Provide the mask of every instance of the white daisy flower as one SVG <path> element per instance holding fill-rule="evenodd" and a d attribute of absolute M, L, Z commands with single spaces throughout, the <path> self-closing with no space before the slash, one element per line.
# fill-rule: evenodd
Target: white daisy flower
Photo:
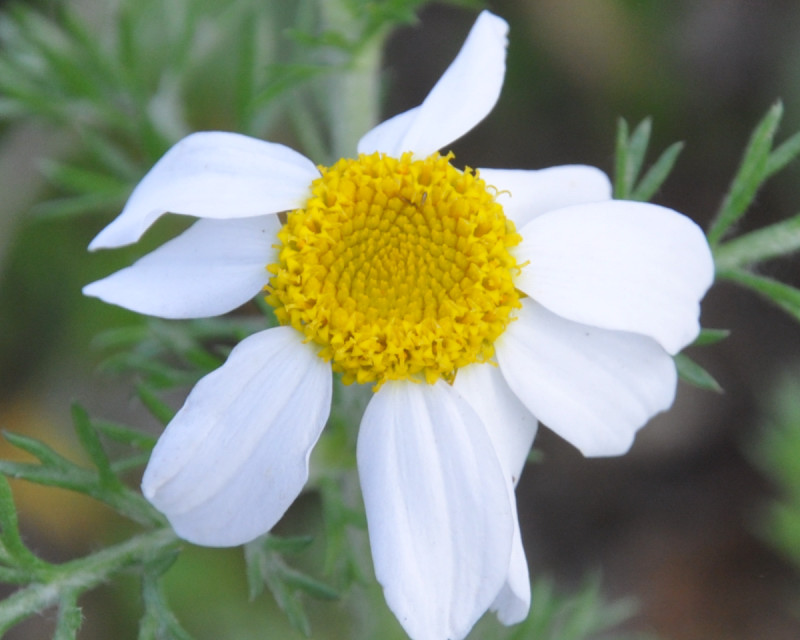
<path fill-rule="evenodd" d="M 159 440 L 143 478 L 143 492 L 187 541 L 210 546 L 238 546 L 270 530 L 300 493 L 308 477 L 308 458 L 329 415 L 333 370 L 346 380 L 371 383 L 375 391 L 360 425 L 357 457 L 376 574 L 390 607 L 412 639 L 462 639 L 488 608 L 507 625 L 524 619 L 530 604 L 529 581 L 513 493 L 537 428 L 537 418 L 588 456 L 618 455 L 629 449 L 636 431 L 655 414 L 672 406 L 677 380 L 673 355 L 698 336 L 699 302 L 713 280 L 713 262 L 703 232 L 685 216 L 657 205 L 612 200 L 609 179 L 594 167 L 566 166 L 537 171 L 453 168 L 450 156 L 437 153 L 483 120 L 496 103 L 504 77 L 507 23 L 486 11 L 479 16 L 459 54 L 421 105 L 382 123 L 360 139 L 357 156 L 323 168 L 284 146 L 225 132 L 195 133 L 173 146 L 140 182 L 121 214 L 94 239 L 91 250 L 134 243 L 165 211 L 201 218 L 190 229 L 127 268 L 85 287 L 85 294 L 143 313 L 168 318 L 205 317 L 232 311 L 264 290 L 282 325 L 254 334 L 235 347 L 224 365 L 201 380 Z M 276 213 L 289 211 L 283 227 Z"/>

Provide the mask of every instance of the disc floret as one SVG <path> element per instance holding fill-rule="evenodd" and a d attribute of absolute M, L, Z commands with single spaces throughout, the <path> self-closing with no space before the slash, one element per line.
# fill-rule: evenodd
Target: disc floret
<path fill-rule="evenodd" d="M 452 155 L 434 154 L 420 161 L 407 152 L 398 159 L 377 153 L 341 160 L 329 168 L 320 167 L 321 176 L 313 182 L 306 207 L 291 212 L 279 233 L 279 262 L 267 266 L 271 275 L 267 299 L 281 324 L 290 325 L 321 346 L 319 355 L 332 363 L 345 382 L 376 383 L 399 379 L 423 380 L 432 383 L 441 377 L 451 382 L 460 367 L 492 358 L 495 339 L 504 331 L 520 302 L 512 277 L 519 267 L 509 250 L 521 240 L 496 200 L 492 191 L 473 169 L 458 170 L 451 165 Z"/>

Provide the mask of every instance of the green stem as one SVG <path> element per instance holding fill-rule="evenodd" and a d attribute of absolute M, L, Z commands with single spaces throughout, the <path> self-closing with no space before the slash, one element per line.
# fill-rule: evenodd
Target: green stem
<path fill-rule="evenodd" d="M 369 39 L 356 45 L 343 71 L 332 75 L 331 79 L 329 109 L 331 132 L 331 153 L 334 160 L 343 157 L 354 157 L 359 139 L 378 122 L 380 107 L 380 96 L 379 75 L 383 49 L 388 30 L 383 29 L 370 35 Z M 347 34 L 359 31 L 358 19 L 342 0 L 327 0 L 320 3 L 327 28 L 337 32 Z"/>
<path fill-rule="evenodd" d="M 64 593 L 89 590 L 104 582 L 113 574 L 125 568 L 157 556 L 163 551 L 177 543 L 178 539 L 173 531 L 165 528 L 139 535 L 115 546 L 101 550 L 94 554 L 53 567 L 46 582 L 32 584 L 17 591 L 0 603 L 0 634 L 27 617 L 57 604 Z"/>

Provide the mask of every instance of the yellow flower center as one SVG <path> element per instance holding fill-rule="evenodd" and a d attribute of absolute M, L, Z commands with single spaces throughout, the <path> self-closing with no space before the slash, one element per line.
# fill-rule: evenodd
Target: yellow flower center
<path fill-rule="evenodd" d="M 291 325 L 321 347 L 319 356 L 331 361 L 334 370 L 342 372 L 344 382 L 375 382 L 378 386 L 387 380 L 406 379 L 434 382 L 440 377 L 451 382 L 460 367 L 493 357 L 494 342 L 511 320 L 511 311 L 521 305 L 512 277 L 518 266 L 509 249 L 521 240 L 483 180 L 472 170 L 459 171 L 450 164 L 453 154 L 414 160 L 409 152 L 398 159 L 376 153 L 338 161 L 311 184 L 312 194 L 304 209 L 291 211 L 279 235 L 279 262 L 268 266 L 271 275 L 267 298 L 282 325 Z"/>

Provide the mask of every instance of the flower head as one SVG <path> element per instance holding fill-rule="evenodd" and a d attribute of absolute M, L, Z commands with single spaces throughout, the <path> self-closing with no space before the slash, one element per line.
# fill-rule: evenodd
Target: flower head
<path fill-rule="evenodd" d="M 322 168 L 287 147 L 220 131 L 192 134 L 170 149 L 137 186 L 121 215 L 96 237 L 91 249 L 133 243 L 160 215 L 169 212 L 200 217 L 186 232 L 119 272 L 87 286 L 84 293 L 144 313 L 170 318 L 202 317 L 228 312 L 263 291 L 283 326 L 253 334 L 235 347 L 224 365 L 201 380 L 159 440 L 143 478 L 143 492 L 185 539 L 211 547 L 242 544 L 270 530 L 300 493 L 308 477 L 308 458 L 329 415 L 333 370 L 346 380 L 370 383 L 375 391 L 360 425 L 357 456 L 376 574 L 391 608 L 412 639 L 462 638 L 489 607 L 508 625 L 526 617 L 530 598 L 528 574 L 517 521 L 514 490 L 537 428 L 537 417 L 588 456 L 625 453 L 641 425 L 673 402 L 677 378 L 672 356 L 698 335 L 699 301 L 713 280 L 713 262 L 702 231 L 684 215 L 656 205 L 611 200 L 609 179 L 597 169 L 575 165 L 537 171 L 456 169 L 441 150 L 481 121 L 497 101 L 504 73 L 507 24 L 487 11 L 480 15 L 458 56 L 421 105 L 386 121 L 362 137 L 356 156 Z M 282 226 L 278 212 L 289 212 Z"/>

